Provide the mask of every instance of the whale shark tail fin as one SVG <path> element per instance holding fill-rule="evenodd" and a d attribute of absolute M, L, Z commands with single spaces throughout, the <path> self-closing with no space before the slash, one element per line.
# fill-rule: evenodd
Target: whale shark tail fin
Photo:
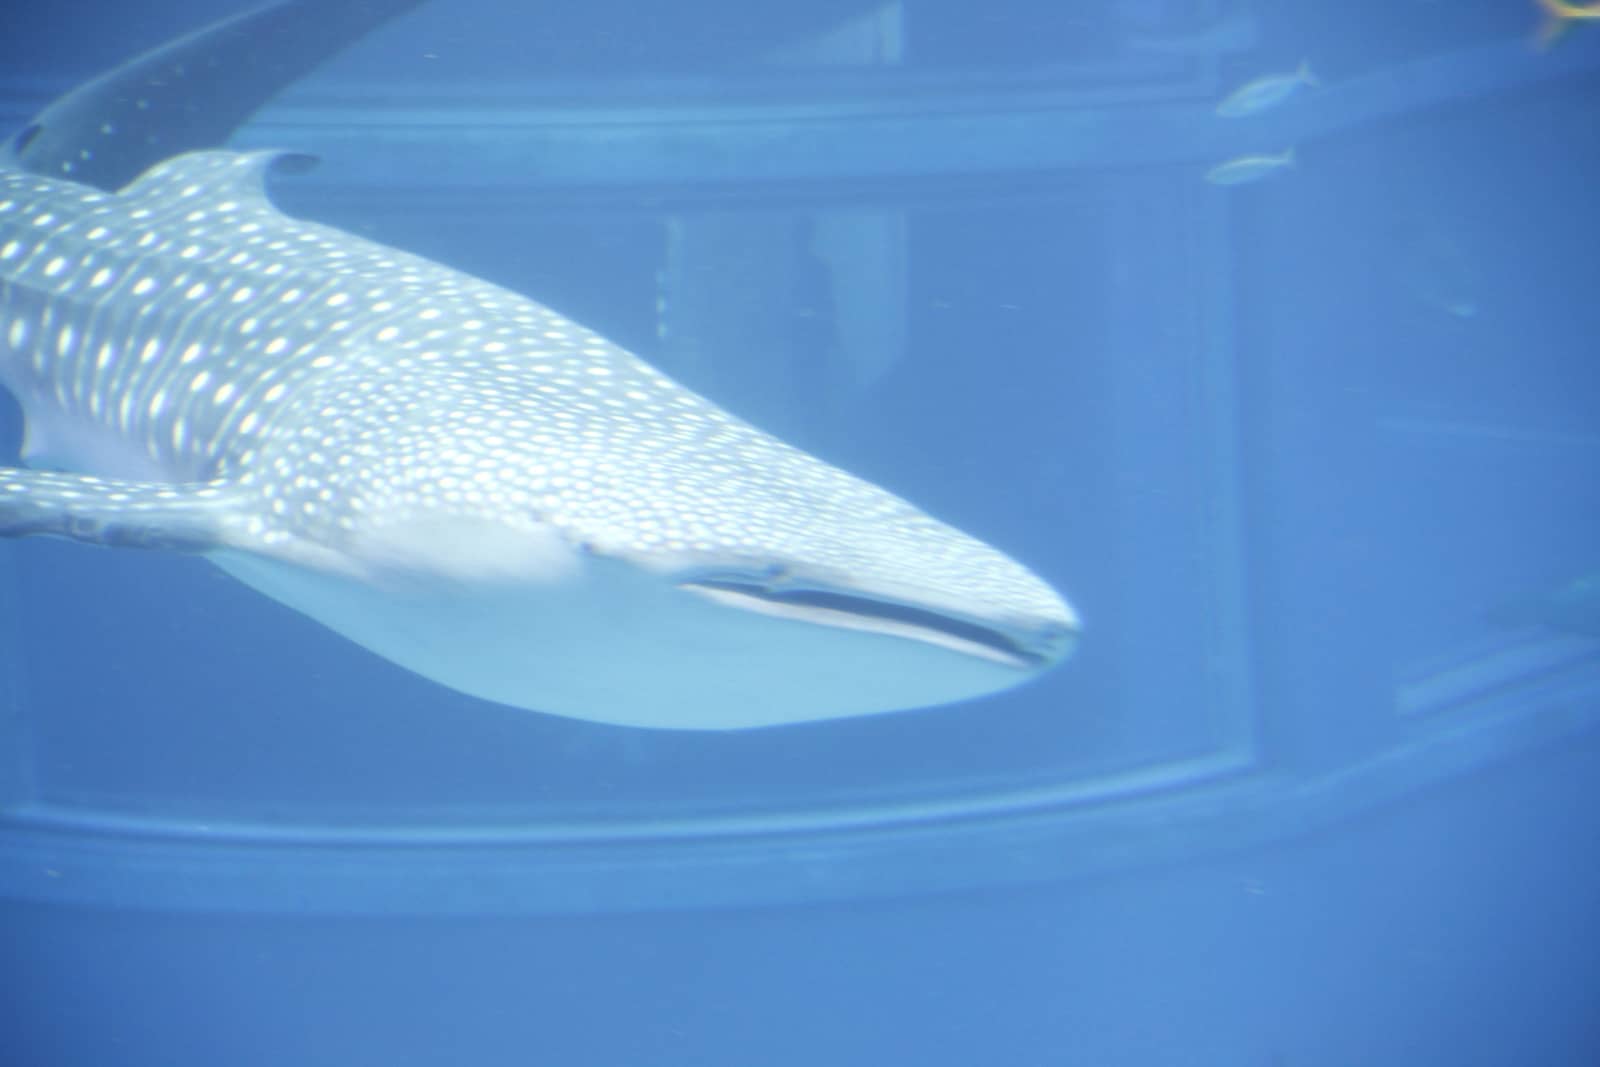
<path fill-rule="evenodd" d="M 417 6 L 422 0 L 284 0 L 268 6 L 231 17 L 158 47 L 78 87 L 51 103 L 0 149 L 0 165 L 116 191 L 156 162 L 190 150 L 221 146 L 260 106 L 325 60 L 378 27 Z"/>

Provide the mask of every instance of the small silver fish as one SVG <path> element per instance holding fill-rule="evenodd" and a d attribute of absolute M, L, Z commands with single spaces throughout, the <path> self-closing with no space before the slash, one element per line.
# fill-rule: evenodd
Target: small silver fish
<path fill-rule="evenodd" d="M 1228 186 L 1251 183 L 1271 176 L 1293 165 L 1296 156 L 1292 147 L 1277 154 L 1246 155 L 1216 165 L 1205 173 L 1205 180 L 1211 184 Z"/>
<path fill-rule="evenodd" d="M 1232 118 L 1254 115 L 1279 106 L 1303 87 L 1314 87 L 1320 84 L 1311 71 L 1307 61 L 1303 61 L 1294 71 L 1287 74 L 1265 76 L 1251 81 L 1232 92 L 1217 105 L 1215 112 L 1218 116 Z"/>

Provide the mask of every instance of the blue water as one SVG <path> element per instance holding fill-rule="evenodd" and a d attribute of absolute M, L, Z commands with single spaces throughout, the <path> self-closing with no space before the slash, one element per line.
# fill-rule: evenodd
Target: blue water
<path fill-rule="evenodd" d="M 1131 0 L 1076 11 L 1043 0 L 906 2 L 895 65 L 821 65 L 815 37 L 872 6 L 432 1 L 290 90 L 239 141 L 318 151 L 323 169 L 274 191 L 285 207 L 522 290 L 606 334 L 748 418 L 1010 551 L 1067 592 L 1088 625 L 1078 656 L 1030 687 L 957 707 L 746 734 L 649 733 L 558 719 L 467 700 L 376 659 L 193 560 L 35 541 L 0 547 L 0 1067 L 102 1065 L 1112 1065 L 1585 1064 L 1600 1062 L 1597 953 L 1600 591 L 1573 600 L 1573 583 L 1600 572 L 1600 364 L 1593 358 L 1600 23 L 1535 52 L 1533 3 L 1296 5 L 1294 11 Z M 74 0 L 30 7 L 0 38 L 0 106 L 18 126 L 55 92 L 237 7 Z M 1322 80 L 1267 115 L 1224 121 L 1210 109 L 1230 88 L 1305 60 Z M 1254 184 L 1218 189 L 1201 176 L 1222 159 L 1293 146 L 1296 165 Z M 1246 39 L 1234 52 L 1156 50 L 1150 45 L 1225 25 Z M 21 418 L 0 404 L 0 447 L 14 456 Z"/>

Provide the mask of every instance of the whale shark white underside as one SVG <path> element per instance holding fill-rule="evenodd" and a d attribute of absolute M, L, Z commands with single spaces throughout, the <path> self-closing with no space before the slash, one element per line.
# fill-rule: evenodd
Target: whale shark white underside
<path fill-rule="evenodd" d="M 1070 651 L 1079 623 L 1059 594 L 1019 563 L 883 490 L 760 432 L 590 330 L 527 298 L 440 265 L 276 210 L 265 192 L 266 173 L 301 157 L 204 149 L 151 160 L 124 153 L 117 165 L 150 164 L 118 192 L 67 164 L 104 133 L 91 95 L 23 133 L 0 172 L 0 382 L 22 405 L 27 468 L 0 468 L 0 536 L 57 535 L 93 543 L 200 552 L 233 575 L 405 668 L 476 697 L 582 719 L 651 727 L 726 728 L 781 724 L 941 704 L 999 690 L 1039 674 Z M 186 63 L 208 46 L 204 34 L 182 41 Z M 49 142 L 51 156 L 29 158 L 28 144 Z"/>

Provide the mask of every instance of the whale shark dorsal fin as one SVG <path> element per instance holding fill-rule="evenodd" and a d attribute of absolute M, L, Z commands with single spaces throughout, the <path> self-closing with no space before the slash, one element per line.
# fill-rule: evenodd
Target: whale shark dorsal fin
<path fill-rule="evenodd" d="M 284 0 L 230 17 L 147 52 L 82 85 L 51 103 L 0 149 L 0 164 L 115 191 L 159 160 L 195 149 L 220 146 L 265 103 L 336 53 L 387 22 L 419 5 L 421 0 Z"/>
<path fill-rule="evenodd" d="M 237 539 L 229 534 L 229 517 L 236 509 L 236 490 L 226 483 L 174 484 L 121 481 L 63 472 L 0 468 L 0 537 L 51 535 L 98 545 L 203 552 L 227 547 Z"/>
<path fill-rule="evenodd" d="M 315 167 L 319 157 L 306 153 L 278 150 L 257 150 L 248 152 L 204 151 L 192 152 L 163 161 L 151 167 L 122 189 L 120 195 L 129 200 L 179 201 L 191 195 L 203 195 L 209 198 L 230 199 L 253 208 L 275 211 L 267 191 L 268 174 L 301 174 Z"/>

